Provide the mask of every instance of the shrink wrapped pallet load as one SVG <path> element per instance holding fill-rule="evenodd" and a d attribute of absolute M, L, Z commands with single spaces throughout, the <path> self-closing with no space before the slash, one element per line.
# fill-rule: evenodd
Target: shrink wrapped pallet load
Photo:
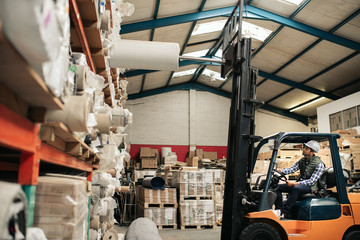
<path fill-rule="evenodd" d="M 201 225 L 214 225 L 215 223 L 215 216 L 214 201 L 212 200 L 188 200 L 184 201 L 180 201 L 180 223 L 183 227 L 188 225 L 192 226 Z"/>

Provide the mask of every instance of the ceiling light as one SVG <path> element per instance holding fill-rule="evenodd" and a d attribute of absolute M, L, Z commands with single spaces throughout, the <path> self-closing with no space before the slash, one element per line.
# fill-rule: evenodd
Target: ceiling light
<path fill-rule="evenodd" d="M 177 77 L 185 76 L 194 74 L 196 70 L 196 68 L 194 68 L 192 69 L 179 72 L 175 72 L 173 75 L 174 78 Z"/>
<path fill-rule="evenodd" d="M 305 104 L 299 106 L 290 110 L 290 112 L 293 112 L 300 109 L 312 104 L 317 102 L 325 98 L 326 97 L 322 97 L 318 98 Z"/>

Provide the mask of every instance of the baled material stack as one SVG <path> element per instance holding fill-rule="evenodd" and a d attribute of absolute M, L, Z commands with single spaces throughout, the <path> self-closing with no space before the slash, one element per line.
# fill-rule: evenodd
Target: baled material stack
<path fill-rule="evenodd" d="M 195 227 L 198 229 L 205 226 L 216 227 L 215 222 L 215 216 L 216 218 L 214 197 L 215 193 L 214 188 L 214 176 L 213 172 L 208 170 L 196 171 L 186 171 L 180 170 L 172 173 L 172 184 L 179 189 L 180 221 L 181 230 L 190 227 Z"/>
<path fill-rule="evenodd" d="M 86 239 L 87 229 L 87 221 L 89 213 L 88 208 L 88 198 L 87 187 L 88 187 L 86 179 L 78 177 L 58 176 L 44 176 L 38 178 L 38 185 L 36 191 L 36 197 L 34 219 L 34 226 L 41 228 L 44 232 L 48 239 Z"/>
<path fill-rule="evenodd" d="M 177 194 L 176 188 L 165 188 L 164 190 L 152 189 L 146 188 L 140 185 L 137 189 L 138 196 L 137 209 L 137 217 L 143 217 L 148 218 L 155 222 L 159 229 L 165 226 L 170 226 L 176 229 L 177 227 L 177 210 L 178 206 L 177 201 Z"/>

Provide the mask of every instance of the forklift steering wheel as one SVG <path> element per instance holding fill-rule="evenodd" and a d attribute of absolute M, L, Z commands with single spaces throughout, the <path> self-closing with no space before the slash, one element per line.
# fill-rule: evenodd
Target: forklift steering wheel
<path fill-rule="evenodd" d="M 280 180 L 287 181 L 287 179 L 286 174 L 283 173 L 275 169 L 274 172 L 275 173 L 276 172 L 280 174 L 280 176 L 278 177 Z"/>

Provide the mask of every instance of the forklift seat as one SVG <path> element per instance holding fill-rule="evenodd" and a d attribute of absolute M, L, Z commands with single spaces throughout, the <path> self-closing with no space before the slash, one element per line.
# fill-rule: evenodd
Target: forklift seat
<path fill-rule="evenodd" d="M 317 183 L 319 188 L 318 192 L 314 193 L 310 193 L 301 195 L 299 199 L 292 208 L 288 217 L 292 219 L 303 220 L 326 220 L 339 218 L 341 214 L 341 209 L 340 205 L 338 201 L 335 197 L 329 197 L 332 195 L 332 191 L 326 189 L 336 187 L 336 181 L 334 171 L 335 170 L 331 167 L 326 169 L 322 176 L 320 178 Z M 349 171 L 343 168 L 343 173 L 345 177 L 345 181 L 350 176 Z"/>

